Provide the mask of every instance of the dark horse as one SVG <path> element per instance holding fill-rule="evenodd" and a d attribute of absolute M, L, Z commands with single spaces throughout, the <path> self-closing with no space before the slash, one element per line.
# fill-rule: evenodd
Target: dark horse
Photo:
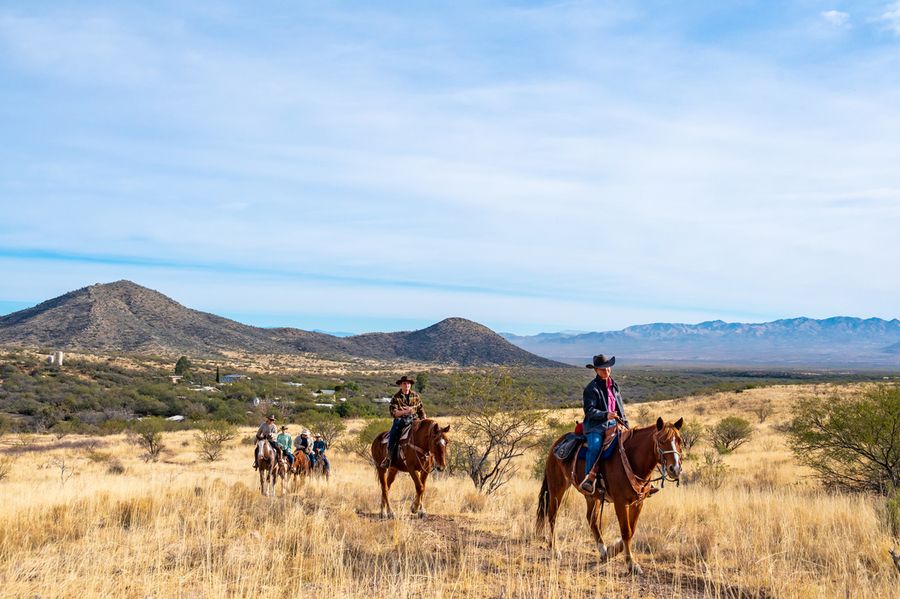
<path fill-rule="evenodd" d="M 427 478 L 434 468 L 441 472 L 446 466 L 448 451 L 447 447 L 448 441 L 446 434 L 450 429 L 449 425 L 442 429 L 433 419 L 423 419 L 412 422 L 407 443 L 400 446 L 399 460 L 393 460 L 387 469 L 380 466 L 387 454 L 387 445 L 385 441 L 388 431 L 382 433 L 376 437 L 371 446 L 371 452 L 377 471 L 382 493 L 381 516 L 394 517 L 393 511 L 390 505 L 388 493 L 398 471 L 408 472 L 415 486 L 416 497 L 411 507 L 411 512 L 423 518 L 426 514 L 422 500 Z"/>
<path fill-rule="evenodd" d="M 665 423 L 660 417 L 654 426 L 625 430 L 620 436 L 619 447 L 611 457 L 601 464 L 600 470 L 606 485 L 605 500 L 613 502 L 622 537 L 614 545 L 606 546 L 601 538 L 602 491 L 599 486 L 593 495 L 584 494 L 587 506 L 587 518 L 602 560 L 611 559 L 624 549 L 627 568 L 630 573 L 640 574 L 642 570 L 632 557 L 630 545 L 643 504 L 644 499 L 656 491 L 651 485 L 650 477 L 658 466 L 661 480 L 677 480 L 681 473 L 681 439 L 679 431 L 683 423 L 683 418 L 674 423 Z M 552 550 L 555 544 L 555 522 L 560 504 L 570 485 L 578 487 L 585 471 L 583 458 L 579 458 L 577 451 L 564 462 L 557 458 L 554 451 L 562 437 L 552 445 L 546 464 L 543 482 L 539 496 L 537 515 L 537 531 L 542 534 L 547 520 L 550 526 L 549 543 Z"/>

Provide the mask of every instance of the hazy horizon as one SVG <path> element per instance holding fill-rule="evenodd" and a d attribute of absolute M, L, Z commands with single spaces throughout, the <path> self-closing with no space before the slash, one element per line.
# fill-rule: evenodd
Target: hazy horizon
<path fill-rule="evenodd" d="M 281 320 L 278 315 L 255 316 L 245 313 L 218 313 L 213 313 L 247 325 L 267 328 L 288 327 L 339 335 L 349 335 L 373 332 L 392 332 L 425 328 L 446 318 L 456 317 L 469 318 L 463 315 L 452 314 L 421 321 L 409 321 L 407 326 L 397 326 L 395 321 L 385 320 L 383 328 L 357 329 L 350 327 L 328 327 L 319 322 L 294 316 L 285 316 Z M 479 322 L 498 333 L 522 336 L 530 336 L 542 333 L 556 333 L 579 334 L 616 331 L 633 326 L 649 325 L 662 323 L 669 324 L 698 325 L 711 321 L 684 322 L 656 321 L 636 322 L 615 329 L 561 330 L 535 330 L 531 332 L 522 332 L 494 326 L 488 322 Z M 32 302 L 8 302 L 0 301 L 0 317 L 35 306 L 42 302 L 53 298 L 48 297 Z M 851 315 L 834 315 L 824 318 L 856 318 L 865 319 L 882 317 L 870 317 Z M 728 323 L 761 324 L 773 321 L 724 321 Z M 803 315 L 779 317 L 773 320 L 786 320 L 798 318 L 810 318 Z M 196 307 L 184 304 L 186 308 L 200 309 Z M 897 319 L 893 318 L 881 318 L 888 321 Z M 348 320 L 344 323 L 349 324 L 353 322 Z"/>

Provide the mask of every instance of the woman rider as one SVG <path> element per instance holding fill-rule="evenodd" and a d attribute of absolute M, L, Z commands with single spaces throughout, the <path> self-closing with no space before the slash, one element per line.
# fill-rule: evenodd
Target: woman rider
<path fill-rule="evenodd" d="M 615 357 L 607 358 L 602 354 L 593 357 L 592 363 L 585 366 L 594 369 L 596 377 L 583 390 L 584 432 L 587 437 L 587 452 L 585 462 L 585 478 L 580 486 L 582 491 L 592 494 L 595 489 L 599 466 L 598 460 L 605 430 L 616 425 L 617 420 L 621 420 L 627 428 L 628 424 L 624 411 L 623 404 L 617 385 L 611 376 L 611 368 L 615 363 Z"/>
<path fill-rule="evenodd" d="M 284 424 L 280 429 L 281 433 L 277 436 L 276 441 L 282 449 L 289 462 L 289 467 L 293 468 L 294 456 L 291 450 L 292 448 L 292 440 L 291 435 L 287 433 L 287 428 Z"/>

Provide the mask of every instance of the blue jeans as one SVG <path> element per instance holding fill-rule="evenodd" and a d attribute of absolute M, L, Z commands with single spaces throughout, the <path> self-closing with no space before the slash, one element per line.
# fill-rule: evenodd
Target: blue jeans
<path fill-rule="evenodd" d="M 585 462 L 585 477 L 589 473 L 600 454 L 605 430 L 616 424 L 615 421 L 608 421 L 603 427 L 598 430 L 594 430 L 586 433 L 587 441 L 587 448 Z"/>
<path fill-rule="evenodd" d="M 413 420 L 412 416 L 403 416 L 405 417 L 395 418 L 392 425 L 389 435 L 388 451 L 390 456 L 396 457 L 398 445 L 399 445 L 400 437 L 405 427 L 410 424 Z"/>
<path fill-rule="evenodd" d="M 294 455 L 288 450 L 283 450 L 285 455 L 289 462 L 289 467 L 292 467 L 294 462 Z"/>
<path fill-rule="evenodd" d="M 586 434 L 587 440 L 587 448 L 585 462 L 585 477 L 589 473 L 600 454 L 603 438 L 603 432 L 592 431 Z"/>

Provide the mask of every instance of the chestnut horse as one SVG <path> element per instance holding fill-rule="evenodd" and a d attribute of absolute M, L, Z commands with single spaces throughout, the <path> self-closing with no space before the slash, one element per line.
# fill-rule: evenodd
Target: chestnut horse
<path fill-rule="evenodd" d="M 302 483 L 306 477 L 310 476 L 310 464 L 309 459 L 303 450 L 297 450 L 294 455 L 294 459 L 293 466 L 289 469 L 288 474 L 292 489 L 296 486 L 298 481 Z"/>
<path fill-rule="evenodd" d="M 399 450 L 399 460 L 393 460 L 388 468 L 382 468 L 381 464 L 387 455 L 387 445 L 384 441 L 390 431 L 385 431 L 376 437 L 371 446 L 371 454 L 375 464 L 382 493 L 382 500 L 380 513 L 382 517 L 395 517 L 390 505 L 388 493 L 398 471 L 408 472 L 415 486 L 416 497 L 411 507 L 411 512 L 421 517 L 426 515 L 422 499 L 427 478 L 434 468 L 441 472 L 446 466 L 448 454 L 447 445 L 449 441 L 446 434 L 450 429 L 449 425 L 442 429 L 433 419 L 424 419 L 413 421 L 407 443 L 401 442 Z"/>
<path fill-rule="evenodd" d="M 672 424 L 659 418 L 654 426 L 623 430 L 618 440 L 619 448 L 599 467 L 606 486 L 605 497 L 598 480 L 597 489 L 591 496 L 579 490 L 585 497 L 587 508 L 587 519 L 602 560 L 612 559 L 624 549 L 628 572 L 639 575 L 642 571 L 632 556 L 630 545 L 645 498 L 657 491 L 650 483 L 660 480 L 677 481 L 681 473 L 681 439 L 679 431 L 683 423 L 683 418 Z M 584 460 L 575 452 L 564 462 L 558 459 L 554 450 L 563 437 L 559 438 L 552 446 L 546 463 L 544 477 L 538 500 L 536 531 L 543 534 L 545 524 L 549 521 L 549 545 L 552 550 L 555 544 L 555 526 L 557 514 L 562 500 L 570 485 L 578 487 L 585 473 Z M 613 502 L 622 538 L 612 545 L 606 547 L 601 536 L 602 501 Z M 658 467 L 661 475 L 651 482 L 650 477 Z"/>

